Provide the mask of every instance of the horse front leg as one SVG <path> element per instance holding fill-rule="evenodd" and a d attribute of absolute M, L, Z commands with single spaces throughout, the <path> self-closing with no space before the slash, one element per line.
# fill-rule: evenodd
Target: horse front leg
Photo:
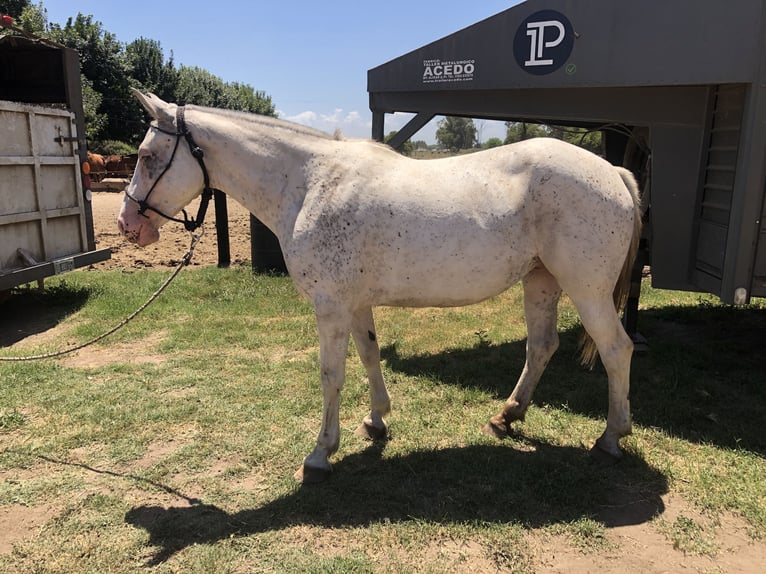
<path fill-rule="evenodd" d="M 339 448 L 340 438 L 339 410 L 341 393 L 345 380 L 345 365 L 351 321 L 350 315 L 341 311 L 316 308 L 316 313 L 320 350 L 320 364 L 323 399 L 322 422 L 315 449 L 304 460 L 302 465 L 295 474 L 295 478 L 304 483 L 314 483 L 324 481 L 332 470 L 329 458 Z"/>
<path fill-rule="evenodd" d="M 527 340 L 525 365 L 516 385 L 501 412 L 491 418 L 482 430 L 484 434 L 498 438 L 506 438 L 510 433 L 510 424 L 514 421 L 524 419 L 535 389 L 547 364 L 559 345 L 557 329 L 557 308 L 561 292 L 558 282 L 544 267 L 538 267 L 529 273 L 523 280 L 524 294 L 524 306 L 528 333 Z"/>
<path fill-rule="evenodd" d="M 390 411 L 390 398 L 383 379 L 380 360 L 380 352 L 376 334 L 372 309 L 368 307 L 357 311 L 353 316 L 352 333 L 355 344 L 361 360 L 366 370 L 370 387 L 371 408 L 370 413 L 356 430 L 354 434 L 368 440 L 384 440 L 387 435 L 387 425 L 384 418 Z"/>

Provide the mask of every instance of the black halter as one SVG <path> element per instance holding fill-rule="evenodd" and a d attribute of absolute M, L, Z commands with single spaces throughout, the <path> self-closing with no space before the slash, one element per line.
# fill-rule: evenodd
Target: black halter
<path fill-rule="evenodd" d="M 194 141 L 191 134 L 186 126 L 184 116 L 185 110 L 184 106 L 178 106 L 176 117 L 176 132 L 172 132 L 153 125 L 149 127 L 166 134 L 176 137 L 175 145 L 169 161 L 163 170 L 154 182 L 145 197 L 140 200 L 126 193 L 127 197 L 139 205 L 138 213 L 146 217 L 145 211 L 152 211 L 171 221 L 183 224 L 186 230 L 192 232 L 202 226 L 209 202 L 213 195 L 214 190 L 210 186 L 209 175 L 204 162 L 204 152 Z M 149 205 L 148 200 L 160 180 L 170 168 L 178 148 L 181 137 L 186 139 L 192 156 L 196 159 L 202 171 L 204 182 L 204 186 L 199 207 L 196 218 L 189 217 L 186 211 L 182 209 L 184 219 L 174 218 Z"/>

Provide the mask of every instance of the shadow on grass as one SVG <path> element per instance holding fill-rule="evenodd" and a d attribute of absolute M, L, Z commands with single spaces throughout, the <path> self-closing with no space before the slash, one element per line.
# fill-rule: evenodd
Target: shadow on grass
<path fill-rule="evenodd" d="M 604 468 L 592 462 L 584 450 L 527 441 L 523 450 L 517 450 L 506 443 L 418 452 L 381 460 L 386 445 L 376 443 L 359 453 L 347 456 L 335 464 L 333 475 L 323 484 L 304 487 L 258 508 L 229 513 L 213 505 L 203 504 L 178 507 L 140 506 L 127 512 L 125 522 L 148 531 L 151 544 L 159 548 L 150 565 L 160 564 L 189 545 L 211 543 L 228 538 L 304 525 L 324 527 L 363 527 L 378 523 L 397 523 L 424 521 L 448 524 L 471 523 L 490 528 L 492 524 L 515 523 L 530 527 L 572 522 L 585 517 L 598 519 L 607 526 L 643 523 L 665 510 L 660 496 L 668 490 L 666 477 L 646 465 L 642 460 L 629 456 L 619 465 Z"/>
<path fill-rule="evenodd" d="M 13 292 L 8 299 L 0 304 L 0 347 L 8 347 L 30 336 L 44 332 L 56 326 L 64 319 L 84 306 L 91 294 L 87 288 L 74 287 L 63 284 L 55 287 L 48 287 L 42 291 L 29 289 Z"/>
<path fill-rule="evenodd" d="M 766 437 L 761 424 L 766 407 L 766 309 L 702 305 L 696 307 L 666 307 L 641 311 L 638 330 L 649 340 L 650 350 L 634 355 L 631 379 L 631 406 L 635 423 L 647 427 L 655 427 L 686 440 L 766 454 Z M 525 358 L 525 340 L 498 344 L 479 344 L 472 348 L 450 349 L 427 355 L 401 356 L 395 346 L 384 347 L 382 355 L 389 369 L 412 376 L 425 376 L 445 384 L 476 387 L 502 400 L 509 396 L 523 367 Z M 576 351 L 581 328 L 576 327 L 560 332 L 561 345 L 544 373 L 533 400 L 533 404 L 557 407 L 605 421 L 607 406 L 607 377 L 600 363 L 592 372 L 580 366 Z"/>

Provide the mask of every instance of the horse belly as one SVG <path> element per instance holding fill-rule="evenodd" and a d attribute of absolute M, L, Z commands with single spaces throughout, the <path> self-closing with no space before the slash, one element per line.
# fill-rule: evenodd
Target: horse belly
<path fill-rule="evenodd" d="M 394 248 L 381 262 L 381 266 L 374 275 L 377 279 L 369 285 L 373 305 L 409 306 L 413 307 L 434 306 L 438 307 L 459 306 L 478 302 L 501 293 L 518 281 L 529 271 L 534 261 L 533 254 L 527 250 L 513 249 L 508 241 L 496 234 L 478 232 L 473 234 L 469 240 L 461 240 L 455 236 L 436 241 L 416 249 L 414 244 Z"/>

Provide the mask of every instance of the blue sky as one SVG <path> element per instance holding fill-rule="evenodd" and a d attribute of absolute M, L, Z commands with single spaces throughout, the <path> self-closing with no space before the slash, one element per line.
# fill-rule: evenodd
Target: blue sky
<path fill-rule="evenodd" d="M 272 2 L 237 0 L 220 0 L 216 2 L 160 0 L 43 0 L 50 21 L 64 25 L 68 17 L 81 13 L 91 15 L 120 41 L 127 43 L 139 37 L 158 40 L 167 58 L 172 51 L 176 65 L 201 66 L 224 80 L 247 83 L 271 96 L 281 117 L 330 132 L 339 127 L 348 137 L 370 137 L 371 116 L 366 88 L 367 70 L 518 4 L 519 0 L 486 0 L 470 2 L 454 0 L 385 0 L 373 3 L 362 0 L 334 0 L 326 2 L 295 0 Z M 478 121 L 481 140 L 504 135 L 504 127 L 498 122 Z M 400 128 L 409 116 L 386 118 L 386 132 Z M 433 122 L 414 137 L 433 143 L 435 128 Z"/>

